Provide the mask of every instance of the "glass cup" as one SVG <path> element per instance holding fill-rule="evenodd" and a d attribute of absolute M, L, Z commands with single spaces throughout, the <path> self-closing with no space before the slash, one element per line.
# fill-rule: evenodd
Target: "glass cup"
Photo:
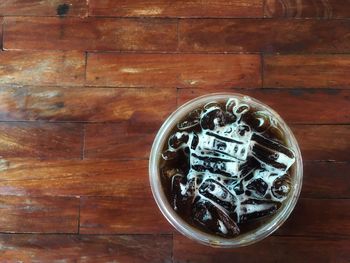
<path fill-rule="evenodd" d="M 303 169 L 301 153 L 297 142 L 293 134 L 290 129 L 279 115 L 268 106 L 257 100 L 245 95 L 234 93 L 212 93 L 196 98 L 182 105 L 170 115 L 160 128 L 155 138 L 151 151 L 149 163 L 149 176 L 152 193 L 157 204 L 162 213 L 169 222 L 181 233 L 187 237 L 203 244 L 215 247 L 234 248 L 249 245 L 259 241 L 270 235 L 280 227 L 289 216 L 294 208 L 299 197 L 302 185 Z M 254 107 L 262 108 L 271 114 L 279 123 L 284 132 L 287 145 L 294 151 L 296 160 L 291 169 L 291 188 L 288 197 L 274 215 L 271 215 L 266 223 L 255 229 L 231 238 L 226 238 L 204 232 L 183 220 L 172 207 L 169 203 L 162 186 L 160 175 L 159 166 L 161 155 L 170 133 L 180 120 L 184 118 L 191 111 L 204 105 L 209 102 L 217 102 L 226 101 L 231 98 L 236 98 L 243 102 Z"/>

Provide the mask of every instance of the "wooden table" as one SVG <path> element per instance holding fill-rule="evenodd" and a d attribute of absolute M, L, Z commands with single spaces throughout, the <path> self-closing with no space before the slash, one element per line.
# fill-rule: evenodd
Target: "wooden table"
<path fill-rule="evenodd" d="M 215 0 L 209 1 L 143 0 L 76 0 L 26 1 L 8 0 L 0 2 L 0 32 L 3 49 L 0 56 L 0 262 L 256 262 L 350 262 L 350 65 L 350 0 L 265 0 Z M 245 248 L 224 250 L 201 246 L 178 234 L 161 215 L 151 195 L 148 179 L 148 156 L 155 134 L 163 121 L 180 104 L 201 94 L 227 90 L 248 94 L 263 101 L 278 111 L 292 128 L 301 146 L 305 167 L 303 191 L 296 208 L 289 220 L 275 233 L 260 243 Z"/>

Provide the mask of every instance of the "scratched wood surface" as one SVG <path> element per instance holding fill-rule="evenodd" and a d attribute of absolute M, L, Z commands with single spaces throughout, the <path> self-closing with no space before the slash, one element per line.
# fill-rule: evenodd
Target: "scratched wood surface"
<path fill-rule="evenodd" d="M 294 262 L 350 262 L 350 0 L 147 0 L 6 0 L 0 3 L 0 262 Z M 213 249 L 198 244 L 177 233 L 161 214 L 153 200 L 148 181 L 148 158 L 154 137 L 162 123 L 176 107 L 193 98 L 211 92 L 236 92 L 246 94 L 261 100 L 279 112 L 290 126 L 299 142 L 304 160 L 304 180 L 300 200 L 287 222 L 271 236 L 255 245 L 237 249 Z"/>

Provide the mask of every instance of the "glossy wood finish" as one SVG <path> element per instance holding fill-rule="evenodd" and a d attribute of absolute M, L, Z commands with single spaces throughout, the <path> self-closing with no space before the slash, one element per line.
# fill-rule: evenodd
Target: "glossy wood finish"
<path fill-rule="evenodd" d="M 74 197 L 40 197 L 18 196 L 8 196 L 0 195 L 0 215 L 0 232 L 19 233 L 25 232 L 50 233 L 77 233 L 78 229 L 78 225 L 79 199 Z"/>
<path fill-rule="evenodd" d="M 331 262 L 347 262 L 349 258 L 349 248 L 350 242 L 348 238 L 333 238 L 305 237 L 301 238 L 284 236 L 273 236 L 254 245 L 237 249 L 222 249 L 206 247 L 205 249 L 201 246 L 177 234 L 174 237 L 174 262 L 180 263 L 185 262 L 211 263 L 218 262 L 232 262 L 232 258 L 237 262 L 266 262 L 270 263 L 277 262 L 283 262 L 294 263 L 296 260 L 301 263 L 318 262 L 326 263 Z"/>
<path fill-rule="evenodd" d="M 75 160 L 42 160 L 23 158 L 10 158 L 6 159 L 2 158 L 0 161 L 0 192 L 5 195 L 55 196 L 85 196 L 92 197 L 96 196 L 109 197 L 144 196 L 146 201 L 153 198 L 149 195 L 148 180 L 148 160 L 109 160 L 105 159 Z M 350 184 L 348 180 L 350 163 L 346 162 L 333 162 L 307 161 L 304 162 L 304 176 L 302 197 L 313 198 L 338 198 L 343 199 L 350 198 Z M 45 186 L 41 183 L 45 181 Z"/>
<path fill-rule="evenodd" d="M 121 122 L 123 123 L 111 124 L 87 124 L 85 130 L 85 148 L 84 157 L 90 159 L 99 158 L 108 158 L 112 159 L 119 158 L 123 159 L 128 158 L 142 158 L 144 159 L 149 157 L 149 153 L 158 128 L 160 128 L 161 124 L 151 123 L 142 124 L 142 122 L 138 124 L 135 123 L 136 128 L 131 122 Z"/>
<path fill-rule="evenodd" d="M 176 100 L 168 101 L 164 98 L 176 97 L 176 89 L 140 89 L 132 88 L 126 89 L 99 87 L 93 88 L 78 87 L 22 86 L 20 87 L 7 87 L 0 90 L 0 121 L 33 121 L 40 120 L 44 121 L 83 122 L 125 122 L 131 124 L 131 129 L 142 128 L 140 124 L 150 126 L 155 123 L 159 123 L 176 108 Z M 129 101 L 133 101 L 132 106 Z"/>
<path fill-rule="evenodd" d="M 65 52 L 53 51 L 4 51 L 0 53 L 0 84 L 10 84 L 14 85 L 25 84 L 45 85 L 49 84 L 54 85 L 81 85 L 84 83 L 85 67 L 85 56 L 83 52 L 69 51 Z"/>
<path fill-rule="evenodd" d="M 339 161 L 350 161 L 349 149 L 350 149 L 350 125 L 302 125 L 300 126 L 292 126 L 292 130 L 298 141 L 299 142 L 304 159 L 309 160 L 316 160 Z"/>
<path fill-rule="evenodd" d="M 172 233 L 173 229 L 166 220 L 158 209 L 152 197 L 150 190 L 149 190 L 144 194 L 132 194 L 132 193 L 117 197 L 88 197 L 82 199 L 80 217 L 80 232 L 83 234 L 128 234 L 151 233 Z M 147 187 L 148 185 L 144 183 L 143 187 Z"/>
<path fill-rule="evenodd" d="M 162 218 L 160 213 L 153 211 L 156 207 L 152 203 L 147 201 L 152 199 L 142 195 L 142 202 L 139 198 L 139 205 L 135 205 L 130 199 L 138 200 L 131 195 L 121 198 L 90 198 L 82 200 L 81 215 L 81 232 L 98 234 L 105 233 L 158 233 L 165 233 L 172 230 L 166 221 Z M 321 235 L 350 236 L 350 224 L 347 222 L 350 215 L 350 200 L 346 199 L 342 200 L 327 200 L 301 199 L 298 204 L 294 213 L 281 229 L 276 232 L 277 235 L 315 235 L 313 236 Z M 138 211 L 146 216 L 141 217 L 137 216 Z M 118 203 L 118 207 L 115 207 L 114 203 Z M 122 221 L 123 224 L 117 223 Z"/>
<path fill-rule="evenodd" d="M 0 140 L 0 262 L 290 262 L 350 262 L 350 182 L 349 178 L 350 162 L 350 26 L 348 1 L 324 0 L 219 0 L 215 1 L 183 0 L 66 0 L 0 0 Z M 301 196 L 290 218 L 271 236 L 255 245 L 236 249 L 215 249 L 200 245 L 182 236 L 167 222 L 154 201 L 149 185 L 148 162 L 151 146 L 158 129 L 175 108 L 193 98 L 211 92 L 238 92 L 259 99 L 277 111 L 292 129 L 300 145 L 304 163 L 304 176 Z"/>
<path fill-rule="evenodd" d="M 27 234 L 23 235 L 14 235 L 0 234 L 0 245 L 1 259 L 5 261 L 21 261 L 25 262 L 29 261 L 50 262 L 96 262 L 154 262 L 158 263 L 167 262 L 171 262 L 172 237 L 168 235 L 123 235 L 117 236 L 109 235 L 105 236 L 87 235 L 31 235 Z"/>
<path fill-rule="evenodd" d="M 89 15 L 94 16 L 110 16 L 133 17 L 262 17 L 262 12 L 263 0 L 253 0 L 249 1 L 241 0 L 226 0 L 208 1 L 206 2 L 198 0 L 181 0 L 177 1 L 167 0 L 136 0 L 132 1 L 124 0 L 115 1 L 111 0 L 89 0 Z"/>
<path fill-rule="evenodd" d="M 289 123 L 306 124 L 304 123 L 321 124 L 348 124 L 350 121 L 350 102 L 349 98 L 350 94 L 349 90 L 343 89 L 265 89 L 256 89 L 252 90 L 240 89 L 234 89 L 219 88 L 215 89 L 178 89 L 178 106 L 185 102 L 198 96 L 214 92 L 234 92 L 246 94 L 264 102 L 278 112 L 284 120 Z"/>
<path fill-rule="evenodd" d="M 181 51 L 194 52 L 267 52 L 269 53 L 274 52 L 346 52 L 350 51 L 350 20 L 283 20 L 261 19 L 194 19 L 192 20 L 180 20 L 179 25 L 179 47 Z M 329 35 L 327 32 L 333 32 Z"/>
<path fill-rule="evenodd" d="M 130 87 L 203 87 L 208 86 L 213 87 L 220 86 L 229 87 L 234 86 L 255 88 L 261 86 L 261 63 L 259 55 L 250 55 L 236 54 L 230 55 L 182 54 L 120 54 L 98 53 L 92 53 L 88 55 L 86 79 L 87 84 L 97 86 L 105 85 L 107 86 Z"/>
<path fill-rule="evenodd" d="M 148 184 L 148 160 L 134 160 L 130 161 L 116 160 L 43 160 L 24 158 L 10 158 L 6 159 L 2 158 L 0 164 L 0 173 L 1 177 L 0 186 L 0 192 L 5 195 L 53 196 L 67 196 L 71 197 L 78 196 L 104 196 L 123 197 L 131 195 L 138 196 L 143 196 L 147 195 L 150 200 Z"/>
<path fill-rule="evenodd" d="M 44 123 L 16 122 L 0 122 L 0 149 L 2 158 L 17 157 L 40 158 L 56 158 L 67 159 L 80 158 L 81 154 L 83 134 L 83 130 L 81 124 L 61 123 L 56 123 L 52 124 Z"/>
<path fill-rule="evenodd" d="M 6 34 L 4 40 L 4 48 L 8 50 L 15 49 L 20 49 L 24 50 L 29 49 L 66 50 L 105 50 L 109 51 L 128 50 L 152 50 L 159 51 L 176 50 L 177 46 L 177 24 L 175 20 L 125 19 L 118 19 L 102 18 L 98 19 L 90 18 L 45 18 L 9 17 L 11 18 L 5 18 L 4 27 Z M 31 34 L 26 34 L 26 32 L 31 32 Z"/>
<path fill-rule="evenodd" d="M 272 55 L 264 56 L 264 85 L 267 87 L 278 87 L 291 88 L 295 87 L 308 88 L 342 88 L 346 89 L 350 87 L 350 81 L 348 77 L 348 72 L 350 72 L 350 55 Z"/>

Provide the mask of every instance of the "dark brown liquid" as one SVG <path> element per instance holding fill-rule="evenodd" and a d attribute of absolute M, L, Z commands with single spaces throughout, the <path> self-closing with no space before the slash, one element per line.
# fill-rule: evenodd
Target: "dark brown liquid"
<path fill-rule="evenodd" d="M 196 109 L 179 121 L 168 135 L 168 143 L 163 146 L 163 157 L 160 161 L 160 170 L 163 188 L 169 202 L 176 212 L 188 223 L 204 232 L 229 238 L 256 229 L 270 219 L 284 203 L 290 189 L 292 165 L 289 169 L 275 156 L 284 155 L 295 157 L 289 150 L 285 134 L 277 122 L 271 120 L 271 115 L 261 109 L 236 105 L 234 111 L 228 110 L 226 102 L 209 105 L 206 110 L 202 107 Z M 231 171 L 228 167 L 230 162 L 223 157 L 229 152 L 237 152 L 228 149 L 237 144 L 243 147 L 240 154 L 230 159 L 243 158 L 245 149 L 240 141 L 235 142 L 235 137 L 229 132 L 231 127 L 236 127 L 235 124 L 239 124 L 237 131 L 244 139 L 246 135 L 249 139 L 249 153 L 246 158 L 239 161 L 238 173 Z M 214 136 L 215 150 L 201 149 L 199 140 L 207 138 L 201 135 L 205 131 L 209 136 Z M 272 174 L 264 177 L 254 176 L 256 171 L 265 171 Z M 191 163 L 190 158 L 198 158 L 200 164 Z M 272 177 L 276 179 L 269 183 L 264 178 Z M 191 171 L 195 171 L 194 176 Z M 187 185 L 188 189 L 184 190 Z"/>

